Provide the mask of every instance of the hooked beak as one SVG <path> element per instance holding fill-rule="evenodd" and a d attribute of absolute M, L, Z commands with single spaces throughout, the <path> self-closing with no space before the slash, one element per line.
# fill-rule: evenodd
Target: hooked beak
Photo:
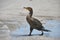
<path fill-rule="evenodd" d="M 25 6 L 24 9 L 27 9 Z"/>
<path fill-rule="evenodd" d="M 28 10 L 27 7 L 24 7 L 24 9 Z"/>

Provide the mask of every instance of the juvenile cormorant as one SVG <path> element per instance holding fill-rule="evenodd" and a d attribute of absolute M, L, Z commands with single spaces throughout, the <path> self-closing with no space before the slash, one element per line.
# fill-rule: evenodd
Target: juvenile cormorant
<path fill-rule="evenodd" d="M 43 31 L 45 31 L 49 32 L 50 30 L 45 29 L 42 25 L 42 23 L 38 20 L 32 17 L 33 13 L 33 9 L 30 7 L 25 7 L 23 8 L 29 11 L 29 15 L 27 15 L 26 19 L 30 26 L 30 31 L 29 36 L 30 36 L 34 28 L 35 29 L 36 29 L 42 32 L 41 35 L 43 35 Z"/>

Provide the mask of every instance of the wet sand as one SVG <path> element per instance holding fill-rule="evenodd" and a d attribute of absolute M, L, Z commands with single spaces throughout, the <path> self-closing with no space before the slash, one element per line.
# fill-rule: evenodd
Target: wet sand
<path fill-rule="evenodd" d="M 22 36 L 24 37 L 20 36 L 22 37 L 9 37 L 11 38 L 5 37 L 0 37 L 0 40 L 60 40 L 60 38 L 53 38 L 42 36 Z"/>

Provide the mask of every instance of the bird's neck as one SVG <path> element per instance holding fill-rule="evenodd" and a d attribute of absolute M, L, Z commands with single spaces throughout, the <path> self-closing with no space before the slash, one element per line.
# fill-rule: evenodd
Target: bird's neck
<path fill-rule="evenodd" d="M 33 14 L 33 10 L 31 10 L 29 14 L 30 16 L 31 18 Z"/>

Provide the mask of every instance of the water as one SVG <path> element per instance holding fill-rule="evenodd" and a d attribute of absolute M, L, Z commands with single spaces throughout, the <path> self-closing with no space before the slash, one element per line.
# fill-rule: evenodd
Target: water
<path fill-rule="evenodd" d="M 49 37 L 60 37 L 60 21 L 56 20 L 45 20 L 46 22 L 46 24 L 42 25 L 46 28 L 44 29 L 48 29 L 52 31 L 50 32 L 44 32 L 44 36 Z M 22 24 L 21 27 L 22 28 L 20 28 L 15 31 L 11 32 L 11 35 L 14 36 L 19 36 L 24 35 L 28 35 L 30 31 L 29 32 L 29 28 L 30 28 L 28 23 L 25 24 L 26 27 L 25 28 Z M 35 34 L 41 34 L 41 31 L 36 30 L 34 29 L 32 33 L 32 35 Z"/>

